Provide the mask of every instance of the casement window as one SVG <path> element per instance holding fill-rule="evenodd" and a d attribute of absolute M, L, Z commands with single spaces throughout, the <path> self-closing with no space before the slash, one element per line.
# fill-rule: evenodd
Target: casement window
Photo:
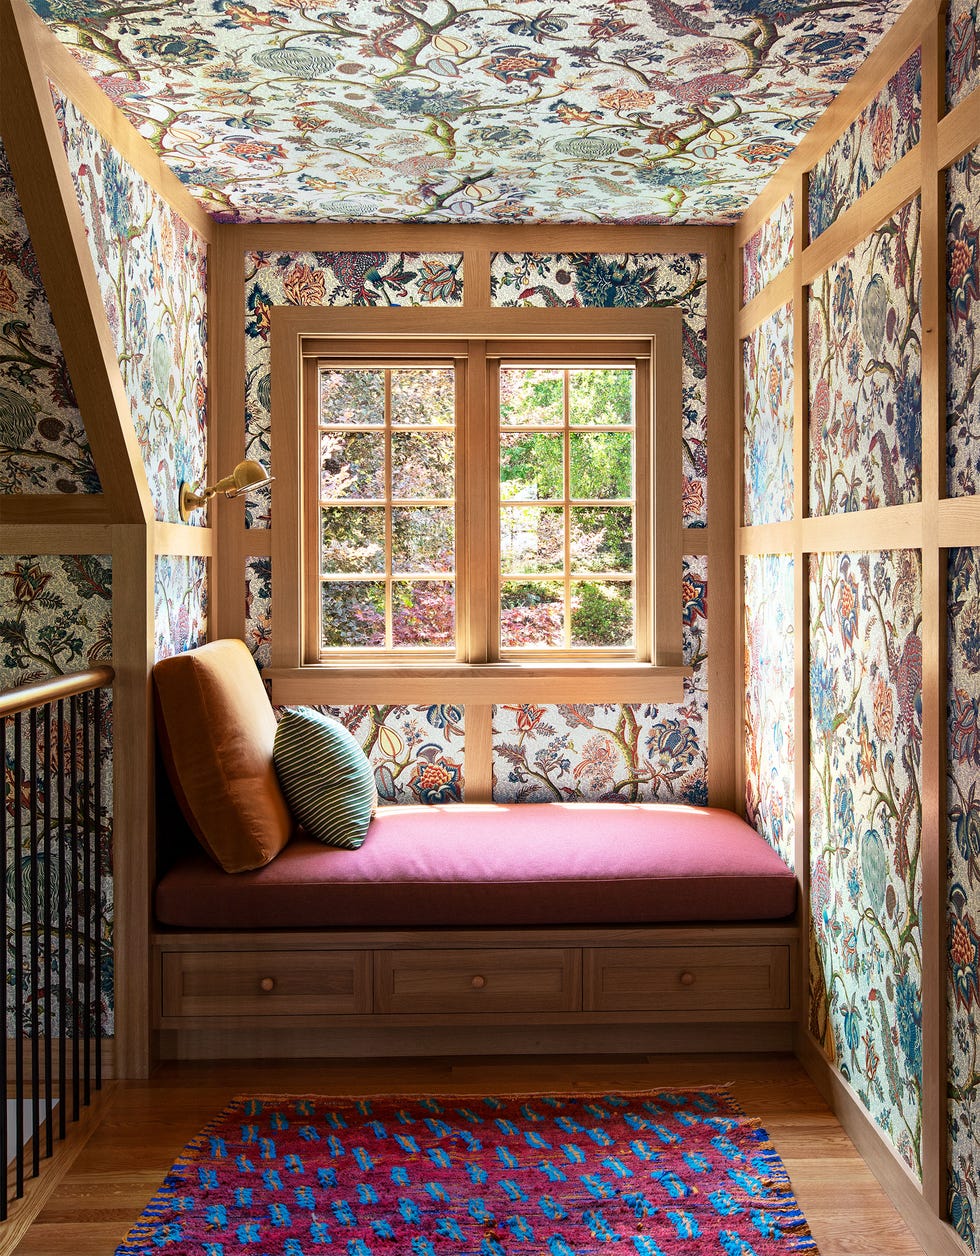
<path fill-rule="evenodd" d="M 273 470 L 295 490 L 284 504 L 282 486 L 272 500 L 276 536 L 284 523 L 300 540 L 273 547 L 296 575 L 294 648 L 274 664 L 365 677 L 452 676 L 460 681 L 534 675 L 562 681 L 587 674 L 680 681 L 680 578 L 679 337 L 672 337 L 678 360 L 672 369 L 661 360 L 670 327 L 639 335 L 585 333 L 585 320 L 577 319 L 577 335 L 471 335 L 377 335 L 311 332 L 277 340 L 274 317 L 274 357 L 291 347 L 293 388 L 282 390 L 274 374 Z M 356 321 L 353 311 L 276 311 L 308 324 L 317 315 Z M 275 442 L 280 422 L 294 437 Z M 468 317 L 443 313 L 447 324 Z"/>

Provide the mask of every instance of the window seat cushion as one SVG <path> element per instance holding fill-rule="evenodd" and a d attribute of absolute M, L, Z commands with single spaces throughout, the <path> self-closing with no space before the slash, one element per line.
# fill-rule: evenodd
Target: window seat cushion
<path fill-rule="evenodd" d="M 156 914 L 161 925 L 198 929 L 366 928 L 618 924 L 783 919 L 796 907 L 796 877 L 758 834 L 735 814 L 720 809 L 654 804 L 531 803 L 385 807 L 378 810 L 363 846 L 355 850 L 328 848 L 300 834 L 267 866 L 229 877 L 201 852 L 192 853 L 168 871 L 156 889 Z"/>

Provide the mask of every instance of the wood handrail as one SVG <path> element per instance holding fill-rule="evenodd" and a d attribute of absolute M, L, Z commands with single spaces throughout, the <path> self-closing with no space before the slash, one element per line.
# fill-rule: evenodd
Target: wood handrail
<path fill-rule="evenodd" d="M 115 675 L 114 667 L 105 665 L 16 687 L 0 693 L 0 717 L 12 716 L 58 700 L 68 698 L 111 685 Z"/>

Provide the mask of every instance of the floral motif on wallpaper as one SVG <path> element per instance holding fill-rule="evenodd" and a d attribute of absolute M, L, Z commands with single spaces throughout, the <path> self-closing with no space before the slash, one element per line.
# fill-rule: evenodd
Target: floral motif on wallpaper
<path fill-rule="evenodd" d="M 980 1218 L 980 730 L 980 548 L 950 549 L 948 559 L 949 666 L 947 767 L 948 789 L 948 976 L 947 993 L 949 1166 L 948 1199 L 950 1222 L 973 1251 L 980 1251 L 977 1223 Z"/>
<path fill-rule="evenodd" d="M 459 306 L 463 301 L 463 254 L 352 252 L 319 252 L 297 253 L 251 252 L 245 255 L 246 413 L 246 456 L 267 463 L 271 460 L 271 387 L 270 310 L 275 306 Z M 270 492 L 266 489 L 250 495 L 246 502 L 246 527 L 268 527 L 270 522 Z"/>
<path fill-rule="evenodd" d="M 0 555 L 0 690 L 112 661 L 112 559 L 105 555 L 27 555 Z M 92 832 L 97 832 L 101 854 L 101 920 L 97 938 L 101 964 L 100 1008 L 103 1034 L 113 1033 L 112 753 L 111 695 L 104 695 L 101 710 L 100 810 L 94 813 L 94 793 L 82 804 L 91 808 Z M 47 758 L 43 717 L 38 720 L 37 777 L 31 771 L 29 752 L 29 722 L 23 723 L 23 773 L 18 790 L 24 844 L 18 860 L 8 848 L 7 920 L 12 922 L 15 878 L 20 877 L 26 905 L 39 901 L 32 883 L 29 814 L 33 799 L 38 799 L 44 812 L 44 768 Z M 54 779 L 70 777 L 71 753 L 81 754 L 81 732 L 73 739 L 67 706 L 62 724 L 52 717 L 50 749 Z M 43 958 L 32 949 L 29 919 L 23 932 L 22 990 L 27 1010 L 32 1007 L 29 975 L 32 959 L 43 967 Z M 13 932 L 7 929 L 8 1035 L 11 1031 L 16 968 Z M 51 951 L 53 986 L 49 1005 L 52 1017 L 59 1016 L 58 983 L 60 975 L 60 934 L 56 930 Z M 47 882 L 44 833 L 38 849 L 41 903 L 48 883 L 53 897 L 61 893 L 56 866 Z M 3 774 L 11 790 L 14 782 L 13 734 L 9 728 Z M 42 988 L 37 1005 L 39 1018 L 45 1014 L 45 994 Z M 69 879 L 65 887 L 71 903 L 74 881 Z M 51 799 L 51 809 L 57 815 L 57 798 Z M 73 1019 L 74 1006 L 66 1006 L 66 1014 Z M 7 812 L 11 817 L 12 800 L 8 797 Z"/>
<path fill-rule="evenodd" d="M 247 557 L 245 564 L 245 640 L 259 668 L 271 666 L 272 615 L 271 576 L 271 557 Z"/>
<path fill-rule="evenodd" d="M 788 303 L 776 311 L 743 341 L 744 435 L 744 496 L 743 517 L 746 525 L 756 525 L 793 519 L 794 509 L 793 442 L 794 371 L 793 366 L 793 309 Z"/>
<path fill-rule="evenodd" d="M 182 481 L 203 482 L 206 470 L 207 383 L 207 245 L 117 153 L 73 105 L 51 89 L 109 325 L 116 347 L 120 369 L 158 520 L 179 521 L 179 487 Z M 200 515 L 193 522 L 204 525 Z"/>
<path fill-rule="evenodd" d="M 99 493 L 100 484 L 37 262 L 5 151 L 0 141 L 0 494 Z"/>
<path fill-rule="evenodd" d="M 143 135 L 215 215 L 225 220 L 574 222 L 734 221 L 905 8 L 904 0 L 859 6 L 815 5 L 809 0 L 704 0 L 695 7 L 666 0 L 621 0 L 579 11 L 558 5 L 501 7 L 471 0 L 441 5 L 395 0 L 356 0 L 341 6 L 295 0 L 218 0 L 207 6 L 184 0 L 133 10 L 92 1 L 80 7 L 49 0 L 31 1 Z"/>
<path fill-rule="evenodd" d="M 814 167 L 809 176 L 809 216 L 810 238 L 814 239 L 827 229 L 839 216 L 919 142 L 921 121 L 921 51 L 915 50 L 884 87 Z"/>
<path fill-rule="evenodd" d="M 947 175 L 947 483 L 949 496 L 975 495 L 980 487 L 980 329 L 977 321 L 978 299 L 980 295 L 980 149 L 976 149 L 948 168 Z"/>
<path fill-rule="evenodd" d="M 684 661 L 695 670 L 692 678 L 684 680 L 684 698 L 680 704 L 626 704 L 496 705 L 493 712 L 493 796 L 495 801 L 608 801 L 619 802 L 652 801 L 707 805 L 707 649 L 707 560 L 703 557 L 687 557 L 682 581 Z"/>
<path fill-rule="evenodd" d="M 743 303 L 748 303 L 792 261 L 795 243 L 793 198 L 792 194 L 783 201 L 742 248 Z"/>
<path fill-rule="evenodd" d="M 498 307 L 680 307 L 683 317 L 683 514 L 686 527 L 704 527 L 707 520 L 707 269 L 705 257 L 695 254 L 610 255 L 577 253 L 548 255 L 497 253 L 491 259 L 491 303 Z"/>
<path fill-rule="evenodd" d="M 322 706 L 314 708 L 341 721 L 359 741 L 373 768 L 380 802 L 384 804 L 433 804 L 461 802 L 464 794 L 464 709 L 461 705 L 434 705 Z"/>
<path fill-rule="evenodd" d="M 207 636 L 207 612 L 208 606 L 207 565 L 204 557 L 157 555 L 155 563 L 154 602 L 155 660 L 167 658 L 204 644 Z"/>
<path fill-rule="evenodd" d="M 809 336 L 810 366 L 810 512 L 816 516 L 915 502 L 921 497 L 921 265 L 919 204 L 917 198 L 816 280 L 811 289 Z"/>
<path fill-rule="evenodd" d="M 795 681 L 794 560 L 791 555 L 761 555 L 744 557 L 745 685 L 745 794 L 747 819 L 792 869 L 794 865 L 795 810 L 795 733 L 794 710 Z"/>
<path fill-rule="evenodd" d="M 977 39 L 978 21 L 978 9 L 977 0 L 949 0 L 947 12 L 946 87 L 948 107 L 952 108 L 963 101 L 980 83 L 980 46 Z"/>
<path fill-rule="evenodd" d="M 921 570 L 917 551 L 903 550 L 882 553 L 812 555 L 810 563 L 811 905 L 810 1030 L 913 1172 L 920 1173 L 922 1054 L 921 964 L 922 945 L 921 808 L 922 705 Z"/>

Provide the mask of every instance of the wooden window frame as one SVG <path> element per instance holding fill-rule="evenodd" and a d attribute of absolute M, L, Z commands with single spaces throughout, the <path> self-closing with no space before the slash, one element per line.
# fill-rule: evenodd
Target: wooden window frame
<path fill-rule="evenodd" d="M 267 671 L 274 703 L 426 702 L 438 691 L 460 702 L 674 702 L 682 700 L 683 678 L 692 674 L 682 661 L 681 625 L 682 523 L 681 498 L 681 314 L 679 310 L 395 309 L 332 309 L 274 306 L 271 317 L 273 515 L 272 557 L 276 594 L 272 665 Z M 496 561 L 496 503 L 486 469 L 496 458 L 486 423 L 479 432 L 457 427 L 457 461 L 468 506 L 458 562 L 462 622 L 468 626 L 455 658 L 351 657 L 342 662 L 320 661 L 318 643 L 311 641 L 312 611 L 307 580 L 309 451 L 304 399 L 309 392 L 308 363 L 325 354 L 377 355 L 377 342 L 398 340 L 400 353 L 431 357 L 435 339 L 446 356 L 466 356 L 466 410 L 481 403 L 487 384 L 486 352 L 493 353 L 495 342 L 507 341 L 508 360 L 514 360 L 514 340 L 535 341 L 534 355 L 541 355 L 541 341 L 553 341 L 557 357 L 569 339 L 589 342 L 590 352 L 601 353 L 602 342 L 626 342 L 651 360 L 649 475 L 636 478 L 649 484 L 651 525 L 648 641 L 640 642 L 645 658 L 572 657 L 499 660 L 496 656 L 495 606 L 484 581 L 465 579 L 466 556 L 483 550 Z"/>

